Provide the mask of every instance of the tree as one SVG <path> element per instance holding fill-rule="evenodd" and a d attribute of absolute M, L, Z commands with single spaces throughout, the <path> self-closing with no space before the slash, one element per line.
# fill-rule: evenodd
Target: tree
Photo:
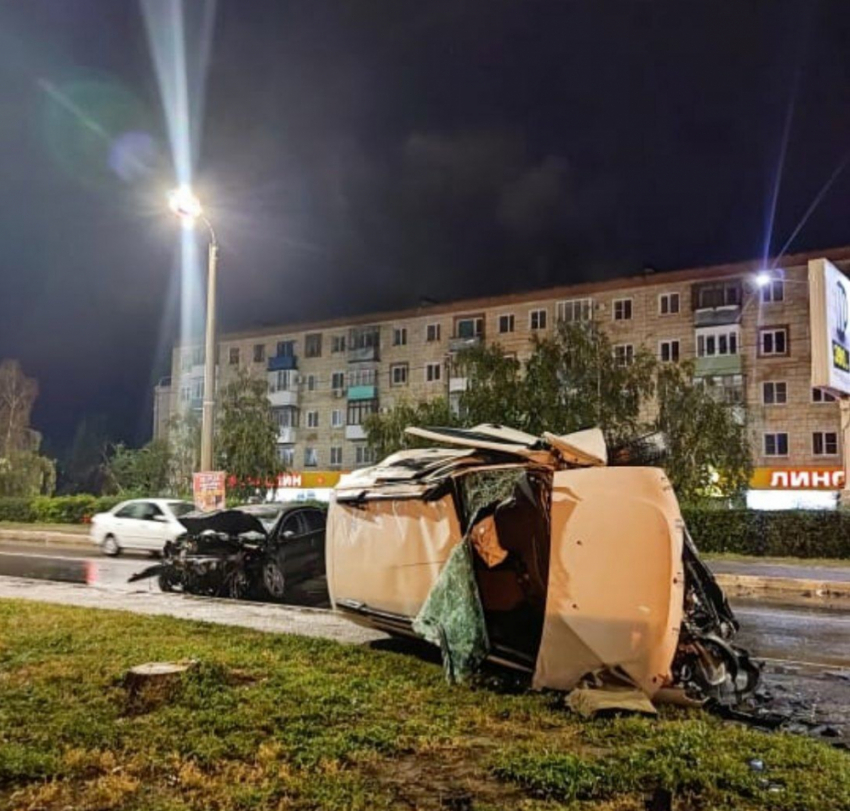
<path fill-rule="evenodd" d="M 18 361 L 6 359 L 0 362 L 0 457 L 6 457 L 15 452 L 36 450 L 37 440 L 30 426 L 30 418 L 33 405 L 38 394 L 38 385 L 36 380 L 25 376 Z"/>
<path fill-rule="evenodd" d="M 30 426 L 30 418 L 33 405 L 38 394 L 38 385 L 36 380 L 25 376 L 17 360 L 5 360 L 0 363 L 0 496 L 28 496 L 53 493 L 55 485 L 55 462 L 38 453 L 41 440 L 41 435 Z"/>
<path fill-rule="evenodd" d="M 169 474 L 170 490 L 174 495 L 183 497 L 191 495 L 193 491 L 193 473 L 199 469 L 200 453 L 201 419 L 195 411 L 189 411 L 184 414 L 175 415 L 169 420 L 168 429 L 169 461 Z"/>
<path fill-rule="evenodd" d="M 64 463 L 60 466 L 59 491 L 67 493 L 90 493 L 99 494 L 110 487 L 107 468 L 110 444 L 107 436 L 106 421 L 103 416 L 85 416 L 77 425 L 72 442 Z"/>
<path fill-rule="evenodd" d="M 154 440 L 139 449 L 131 449 L 120 443 L 114 447 L 107 466 L 108 479 L 117 492 L 136 494 L 149 497 L 171 495 L 171 450 L 168 442 L 164 440 Z"/>
<path fill-rule="evenodd" d="M 370 414 L 365 420 L 363 424 L 369 446 L 383 457 L 402 449 L 416 446 L 421 448 L 423 441 L 406 436 L 404 431 L 407 426 L 453 426 L 461 424 L 445 397 L 438 397 L 430 400 L 414 403 L 402 398 L 387 412 Z"/>
<path fill-rule="evenodd" d="M 255 492 L 258 487 L 272 486 L 282 468 L 277 455 L 277 427 L 268 397 L 268 385 L 265 378 L 253 377 L 244 368 L 224 389 L 221 395 L 217 425 L 217 449 L 222 469 L 226 470 L 230 478 L 230 487 L 239 497 L 244 498 Z"/>
<path fill-rule="evenodd" d="M 691 503 L 718 496 L 733 498 L 741 495 L 747 486 L 752 472 L 752 462 L 746 424 L 746 412 L 742 406 L 730 406 L 719 401 L 706 386 L 694 383 L 692 362 L 679 364 L 663 364 L 658 373 L 658 410 L 655 426 L 666 435 L 669 447 L 665 468 L 680 500 Z"/>
<path fill-rule="evenodd" d="M 381 455 L 419 443 L 404 436 L 405 426 L 462 425 L 467 427 L 483 422 L 501 423 L 540 436 L 545 430 L 559 435 L 598 425 L 603 431 L 612 447 L 658 429 L 668 435 L 669 451 L 665 465 L 681 500 L 689 503 L 711 496 L 734 497 L 745 488 L 752 468 L 743 407 L 730 408 L 694 379 L 692 364 L 661 364 L 643 347 L 629 356 L 617 353 L 606 333 L 595 323 L 561 324 L 553 336 L 532 340 L 532 354 L 524 366 L 495 346 L 471 348 L 460 353 L 454 361 L 455 374 L 467 378 L 467 388 L 459 397 L 456 415 L 444 398 L 418 404 L 402 401 L 387 413 L 370 416 L 365 425 L 369 444 Z"/>

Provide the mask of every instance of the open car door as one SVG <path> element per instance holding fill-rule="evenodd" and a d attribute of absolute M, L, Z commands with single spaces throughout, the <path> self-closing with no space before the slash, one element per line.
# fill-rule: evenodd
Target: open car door
<path fill-rule="evenodd" d="M 661 469 L 617 467 L 561 470 L 553 474 L 550 561 L 544 625 L 534 673 L 534 687 L 570 690 L 587 674 L 609 671 L 626 677 L 650 697 L 670 679 L 672 662 L 677 648 L 683 612 L 684 580 L 682 560 L 683 524 L 672 488 Z"/>

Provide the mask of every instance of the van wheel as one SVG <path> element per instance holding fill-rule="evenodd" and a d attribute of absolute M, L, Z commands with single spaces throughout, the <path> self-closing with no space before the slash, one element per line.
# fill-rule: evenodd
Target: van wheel
<path fill-rule="evenodd" d="M 104 538 L 102 545 L 102 553 L 108 556 L 116 556 L 121 553 L 121 549 L 114 535 L 110 534 Z"/>

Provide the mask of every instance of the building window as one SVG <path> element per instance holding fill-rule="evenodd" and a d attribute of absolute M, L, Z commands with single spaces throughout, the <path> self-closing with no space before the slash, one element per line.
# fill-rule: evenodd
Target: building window
<path fill-rule="evenodd" d="M 274 393 L 280 391 L 289 391 L 293 390 L 293 383 L 294 373 L 290 370 L 280 370 L 269 374 L 269 392 Z"/>
<path fill-rule="evenodd" d="M 355 459 L 356 465 L 369 465 L 374 463 L 375 457 L 374 450 L 363 444 L 359 444 L 355 446 Z"/>
<path fill-rule="evenodd" d="M 817 388 L 813 388 L 811 398 L 813 403 L 820 403 L 835 402 L 837 398 L 830 393 L 822 389 Z"/>
<path fill-rule="evenodd" d="M 455 338 L 469 339 L 482 336 L 484 331 L 484 321 L 482 317 L 476 317 L 474 318 L 466 318 L 458 319 L 455 323 Z"/>
<path fill-rule="evenodd" d="M 614 356 L 617 366 L 627 366 L 632 363 L 634 355 L 634 348 L 632 344 L 621 344 L 613 346 Z"/>
<path fill-rule="evenodd" d="M 761 288 L 761 299 L 763 303 L 780 302 L 784 301 L 784 279 L 774 279 Z"/>
<path fill-rule="evenodd" d="M 185 403 L 190 401 L 191 397 L 191 390 L 190 386 L 183 386 L 180 390 L 180 401 Z"/>
<path fill-rule="evenodd" d="M 788 434 L 784 432 L 779 433 L 764 433 L 764 456 L 788 456 Z"/>
<path fill-rule="evenodd" d="M 613 301 L 613 316 L 615 321 L 630 320 L 632 319 L 632 299 L 618 299 Z"/>
<path fill-rule="evenodd" d="M 700 331 L 697 335 L 697 357 L 710 357 L 718 355 L 738 355 L 739 333 L 737 327 L 727 328 L 716 328 Z"/>
<path fill-rule="evenodd" d="M 330 452 L 330 464 L 333 466 L 342 466 L 342 455 L 343 451 L 342 447 L 331 447 Z"/>
<path fill-rule="evenodd" d="M 307 428 L 319 428 L 319 412 L 316 410 L 311 410 L 306 412 L 307 422 Z"/>
<path fill-rule="evenodd" d="M 531 310 L 529 314 L 529 325 L 531 330 L 545 330 L 547 325 L 547 311 L 544 309 L 537 309 L 535 310 Z"/>
<path fill-rule="evenodd" d="M 407 327 L 396 327 L 393 331 L 393 346 L 403 346 L 407 345 Z"/>
<path fill-rule="evenodd" d="M 264 344 L 255 344 L 253 348 L 253 361 L 256 363 L 261 363 L 265 361 L 266 357 L 266 348 Z"/>
<path fill-rule="evenodd" d="M 188 372 L 191 370 L 192 362 L 192 355 L 189 353 L 184 353 L 181 358 L 181 372 Z"/>
<path fill-rule="evenodd" d="M 515 319 L 513 314 L 504 314 L 499 316 L 498 325 L 499 333 L 502 334 L 514 332 L 515 326 Z"/>
<path fill-rule="evenodd" d="M 331 388 L 334 392 L 341 393 L 345 390 L 345 373 L 339 371 L 337 372 L 333 372 L 331 378 Z"/>
<path fill-rule="evenodd" d="M 760 356 L 783 356 L 788 355 L 788 330 L 785 326 L 781 328 L 772 328 L 759 330 L 759 352 Z"/>
<path fill-rule="evenodd" d="M 356 369 L 349 372 L 349 387 L 368 386 L 374 386 L 376 383 L 376 370 L 373 368 L 364 368 L 362 369 Z"/>
<path fill-rule="evenodd" d="M 290 446 L 283 446 L 279 445 L 277 448 L 277 452 L 278 458 L 285 468 L 291 468 L 294 463 L 294 448 Z"/>
<path fill-rule="evenodd" d="M 434 363 L 427 363 L 425 369 L 425 374 L 426 382 L 438 382 L 441 378 L 441 363 L 438 362 Z"/>
<path fill-rule="evenodd" d="M 193 366 L 204 365 L 204 351 L 203 347 L 197 347 L 193 349 L 191 355 L 191 365 Z"/>
<path fill-rule="evenodd" d="M 238 347 L 230 347 L 228 355 L 229 365 L 238 365 L 240 358 L 240 351 Z"/>
<path fill-rule="evenodd" d="M 436 342 L 440 341 L 440 324 L 437 323 L 433 324 L 428 324 L 426 328 L 426 342 Z"/>
<path fill-rule="evenodd" d="M 277 357 L 295 357 L 295 342 L 291 339 L 286 341 L 281 341 L 277 343 Z"/>
<path fill-rule="evenodd" d="M 814 456 L 834 456 L 838 454 L 838 441 L 836 432 L 814 432 L 812 435 L 812 447 Z"/>
<path fill-rule="evenodd" d="M 677 339 L 671 340 L 661 341 L 659 345 L 659 356 L 661 361 L 666 363 L 670 362 L 677 363 L 680 357 L 680 341 Z"/>
<path fill-rule="evenodd" d="M 557 306 L 557 314 L 559 322 L 573 323 L 591 321 L 593 312 L 593 299 L 585 298 L 587 299 L 576 299 L 559 302 Z"/>
<path fill-rule="evenodd" d="M 316 448 L 310 447 L 306 447 L 305 450 L 304 463 L 305 467 L 318 467 L 318 452 Z"/>
<path fill-rule="evenodd" d="M 713 399 L 726 405 L 738 405 L 744 402 L 743 375 L 717 375 L 715 376 L 702 376 L 695 378 L 695 384 L 702 386 Z"/>
<path fill-rule="evenodd" d="M 676 292 L 674 293 L 667 293 L 659 295 L 659 315 L 670 315 L 679 313 L 680 305 L 680 294 Z"/>
<path fill-rule="evenodd" d="M 321 357 L 322 351 L 322 333 L 314 333 L 312 334 L 308 334 L 305 339 L 305 357 L 310 358 Z"/>
<path fill-rule="evenodd" d="M 344 417 L 342 409 L 334 409 L 331 413 L 331 428 L 339 428 L 343 427 L 344 423 Z"/>
<path fill-rule="evenodd" d="M 361 327 L 350 330 L 348 345 L 349 350 L 360 350 L 373 349 L 377 350 L 380 346 L 380 328 L 377 326 L 368 326 L 366 327 Z"/>
<path fill-rule="evenodd" d="M 742 283 L 739 279 L 728 281 L 707 283 L 695 285 L 693 289 L 694 297 L 694 309 L 709 309 L 727 306 L 740 306 L 742 298 Z"/>
<path fill-rule="evenodd" d="M 306 386 L 308 391 L 314 391 L 316 386 L 316 380 L 315 375 L 309 374 L 306 379 Z"/>
<path fill-rule="evenodd" d="M 331 353 L 338 353 L 345 352 L 346 346 L 346 340 L 345 335 L 334 335 L 331 339 Z"/>
<path fill-rule="evenodd" d="M 272 410 L 272 418 L 274 423 L 280 428 L 298 428 L 298 419 L 299 413 L 297 408 L 289 407 L 281 407 Z"/>
<path fill-rule="evenodd" d="M 787 403 L 787 386 L 786 382 L 777 382 L 769 381 L 763 383 L 763 405 L 783 405 Z"/>
<path fill-rule="evenodd" d="M 372 414 L 377 412 L 377 400 L 359 400 L 349 402 L 347 412 L 347 425 L 361 425 L 365 418 Z"/>
<path fill-rule="evenodd" d="M 408 363 L 392 364 L 390 370 L 390 377 L 391 385 L 396 386 L 403 386 L 408 384 Z"/>

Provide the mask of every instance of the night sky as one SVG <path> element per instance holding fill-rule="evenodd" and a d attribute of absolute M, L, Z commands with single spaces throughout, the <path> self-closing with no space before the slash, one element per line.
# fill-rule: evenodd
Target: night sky
<path fill-rule="evenodd" d="M 770 0 L 693 2 L 481 0 L 218 0 L 197 163 L 198 183 L 221 241 L 220 316 L 227 330 L 415 305 L 422 296 L 443 300 L 635 273 L 647 265 L 660 270 L 759 257 L 782 248 L 825 183 L 835 179 L 791 245 L 793 251 L 850 243 L 850 169 L 842 170 L 850 148 L 850 3 Z M 0 357 L 18 358 L 42 387 L 34 418 L 52 451 L 61 450 L 84 415 L 105 415 L 114 437 L 142 443 L 151 431 L 150 387 L 170 369 L 168 352 L 178 332 L 177 225 L 164 207 L 164 193 L 174 182 L 163 112 L 142 13 L 136 0 L 0 0 Z"/>

